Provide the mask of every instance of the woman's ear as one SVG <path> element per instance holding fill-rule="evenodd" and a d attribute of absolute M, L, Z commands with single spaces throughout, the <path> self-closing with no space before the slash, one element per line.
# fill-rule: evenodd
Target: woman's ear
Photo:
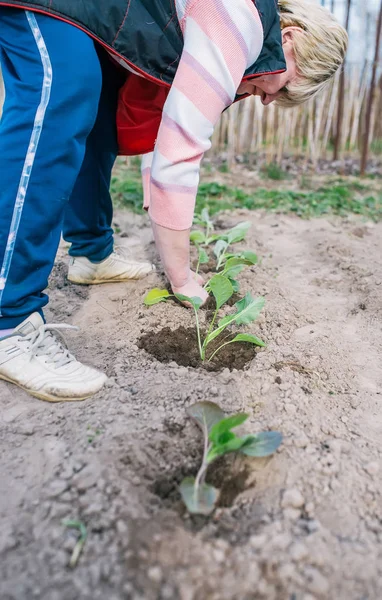
<path fill-rule="evenodd" d="M 296 33 L 296 32 L 300 32 L 303 30 L 299 27 L 295 26 L 290 26 L 282 29 L 281 34 L 282 32 L 282 42 L 283 46 L 285 45 L 289 45 L 293 46 L 294 41 L 294 37 Z"/>

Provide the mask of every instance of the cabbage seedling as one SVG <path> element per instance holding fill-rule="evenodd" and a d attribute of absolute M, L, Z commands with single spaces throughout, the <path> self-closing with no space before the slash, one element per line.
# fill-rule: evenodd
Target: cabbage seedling
<path fill-rule="evenodd" d="M 192 231 L 190 235 L 190 241 L 196 245 L 207 246 L 214 242 L 223 241 L 228 245 L 236 243 L 244 240 L 251 225 L 249 221 L 241 222 L 231 229 L 218 233 L 211 233 L 213 230 L 213 223 L 209 220 L 202 221 L 204 220 L 200 217 L 197 223 L 204 225 L 206 231 L 196 230 Z M 206 218 L 207 219 L 208 214 L 207 212 Z"/>
<path fill-rule="evenodd" d="M 199 246 L 197 246 L 198 256 L 198 260 L 195 272 L 197 274 L 199 273 L 200 265 L 203 264 L 207 264 L 209 261 L 209 257 L 205 249 Z"/>
<path fill-rule="evenodd" d="M 263 296 L 255 299 L 249 293 L 243 298 L 235 304 L 236 312 L 226 316 L 219 320 L 215 328 L 215 325 L 219 309 L 230 299 L 234 292 L 234 289 L 229 279 L 223 275 L 217 274 L 211 278 L 208 284 L 208 288 L 212 293 L 216 302 L 216 307 L 204 341 L 201 337 L 201 331 L 198 313 L 203 301 L 198 297 L 189 297 L 178 294 L 175 295 L 180 301 L 190 303 L 195 313 L 196 326 L 198 345 L 200 356 L 202 361 L 206 361 L 206 351 L 210 343 L 223 333 L 229 325 L 234 324 L 240 325 L 251 323 L 257 319 L 265 303 Z M 232 343 L 242 341 L 265 347 L 264 342 L 252 334 L 238 334 L 231 340 L 220 345 L 207 360 L 211 361 L 222 348 Z"/>
<path fill-rule="evenodd" d="M 221 271 L 218 273 L 228 278 L 233 286 L 234 292 L 239 292 L 240 287 L 238 282 L 236 278 L 242 271 L 246 266 L 251 266 L 257 263 L 257 258 L 256 254 L 250 251 L 244 251 L 239 253 L 226 255 L 226 259 Z M 206 290 L 209 291 L 209 281 L 206 285 Z"/>
<path fill-rule="evenodd" d="M 231 431 L 248 420 L 248 415 L 243 413 L 227 417 L 216 403 L 206 401 L 194 404 L 186 410 L 188 414 L 202 430 L 204 438 L 204 450 L 202 463 L 196 477 L 188 477 L 183 480 L 180 486 L 180 492 L 183 500 L 189 512 L 195 514 L 209 515 L 213 512 L 219 497 L 219 490 L 205 482 L 207 470 L 214 460 L 223 455 L 234 452 L 238 452 L 245 455 L 255 457 L 268 457 L 278 449 L 282 441 L 282 434 L 276 431 L 264 432 L 253 435 L 238 436 Z"/>
<path fill-rule="evenodd" d="M 78 530 L 79 536 L 76 544 L 74 548 L 68 565 L 72 568 L 76 567 L 86 541 L 87 537 L 87 529 L 84 523 L 80 521 L 76 520 L 62 520 L 62 525 L 68 528 L 72 528 Z"/>
<path fill-rule="evenodd" d="M 212 231 L 214 230 L 214 226 L 213 222 L 210 217 L 208 209 L 204 207 L 199 215 L 195 215 L 194 220 L 195 223 L 205 228 L 205 232 L 203 234 L 203 241 L 208 240 Z M 191 233 L 191 241 L 196 241 L 192 239 L 193 234 L 203 233 L 199 231 L 195 231 Z M 200 240 L 200 235 L 199 238 Z"/>
<path fill-rule="evenodd" d="M 259 297 L 255 299 L 249 293 L 235 304 L 235 312 L 224 317 L 215 325 L 220 308 L 230 299 L 234 292 L 234 288 L 230 280 L 225 276 L 217 274 L 212 277 L 208 283 L 208 291 L 212 293 L 216 302 L 216 307 L 206 335 L 202 341 L 202 335 L 199 318 L 199 311 L 203 303 L 202 299 L 198 297 L 189 297 L 175 293 L 175 297 L 182 302 L 188 302 L 194 311 L 195 315 L 198 347 L 200 356 L 203 363 L 206 359 L 206 352 L 209 344 L 224 332 L 232 324 L 241 325 L 253 322 L 257 319 L 265 303 L 264 297 Z M 207 361 L 211 361 L 222 348 L 235 342 L 247 342 L 258 346 L 265 347 L 265 343 L 261 339 L 251 334 L 245 333 L 241 333 L 236 335 L 233 339 L 222 343 L 211 355 Z M 148 292 L 144 300 L 145 306 L 151 306 L 165 301 L 174 296 L 164 289 L 154 288 Z"/>
<path fill-rule="evenodd" d="M 222 265 L 225 261 L 228 248 L 231 244 L 237 243 L 244 240 L 248 231 L 251 226 L 250 222 L 246 221 L 240 223 L 233 228 L 222 234 L 217 241 L 214 249 L 214 253 L 217 259 L 217 265 L 216 270 L 218 271 Z"/>
<path fill-rule="evenodd" d="M 230 230 L 217 234 L 209 235 L 213 229 L 213 225 L 209 218 L 208 211 L 203 215 L 203 210 L 202 215 L 195 220 L 199 224 L 205 224 L 206 231 L 196 230 L 192 231 L 190 235 L 190 241 L 196 246 L 198 253 L 198 260 L 196 270 L 198 272 L 201 264 L 208 264 L 208 254 L 204 248 L 213 242 L 216 242 L 213 252 L 217 262 L 216 271 L 230 279 L 235 292 L 239 291 L 239 285 L 236 280 L 237 275 L 247 266 L 253 265 L 257 263 L 257 255 L 251 251 L 243 251 L 236 253 L 228 252 L 231 245 L 244 240 L 251 225 L 248 221 L 239 223 Z M 206 288 L 208 291 L 208 283 Z"/>

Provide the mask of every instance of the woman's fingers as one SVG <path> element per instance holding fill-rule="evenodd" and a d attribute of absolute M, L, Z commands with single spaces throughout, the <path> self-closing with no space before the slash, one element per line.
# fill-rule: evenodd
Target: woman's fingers
<path fill-rule="evenodd" d="M 195 281 L 200 285 L 203 286 L 204 284 L 204 278 L 199 274 L 192 271 L 191 272 L 192 276 Z"/>
<path fill-rule="evenodd" d="M 195 297 L 201 298 L 203 305 L 208 298 L 208 294 L 204 288 L 192 277 L 186 284 L 180 287 L 172 286 L 172 291 L 173 289 L 174 294 L 179 294 L 190 298 Z M 188 307 L 192 307 L 188 302 L 183 302 L 184 305 Z M 201 278 L 201 279 L 203 283 L 203 279 Z"/>

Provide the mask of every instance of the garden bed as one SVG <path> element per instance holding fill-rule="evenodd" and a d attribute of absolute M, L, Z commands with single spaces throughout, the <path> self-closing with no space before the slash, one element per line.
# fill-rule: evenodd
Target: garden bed
<path fill-rule="evenodd" d="M 261 261 L 255 269 L 247 268 L 239 277 L 241 292 L 266 297 L 265 309 L 248 330 L 265 340 L 268 348 L 252 354 L 244 369 L 228 360 L 223 370 L 209 371 L 197 365 L 181 366 L 177 344 L 183 343 L 184 360 L 195 345 L 194 313 L 171 301 L 147 309 L 142 300 L 150 288 L 166 285 L 160 271 L 144 281 L 87 288 L 67 285 L 63 276 L 65 253 L 62 246 L 50 286 L 51 305 L 47 315 L 50 322 L 69 321 L 82 330 L 68 339 L 69 348 L 81 359 L 107 371 L 109 383 L 99 395 L 82 403 L 50 405 L 37 400 L 7 384 L 1 384 L 0 471 L 3 492 L 0 496 L 0 587 L 2 600 L 221 600 L 360 600 L 379 600 L 382 583 L 381 469 L 382 309 L 382 225 L 352 217 L 303 221 L 298 217 L 241 211 L 223 214 L 227 227 L 247 219 L 253 223 L 245 246 L 257 252 Z M 242 427 L 243 433 L 274 430 L 283 432 L 284 444 L 272 458 L 258 460 L 243 456 L 225 457 L 212 466 L 206 480 L 222 490 L 217 509 L 209 518 L 188 515 L 177 488 L 184 477 L 196 474 L 202 453 L 202 436 L 185 411 L 192 403 L 206 400 L 218 403 L 227 414 L 246 412 L 250 418 Z M 156 258 L 146 218 L 121 211 L 116 215 L 123 242 L 134 251 L 140 239 L 148 258 Z M 76 569 L 67 567 L 79 533 L 62 525 L 64 519 L 78 520 L 87 527 L 87 539 Z M 210 306 L 201 316 L 202 324 L 209 316 Z M 230 352 L 239 354 L 238 346 L 231 345 Z M 216 364 L 222 367 L 222 354 Z"/>

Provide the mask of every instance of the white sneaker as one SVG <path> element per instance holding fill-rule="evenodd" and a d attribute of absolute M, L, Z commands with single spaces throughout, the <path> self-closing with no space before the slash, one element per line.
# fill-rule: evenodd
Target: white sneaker
<path fill-rule="evenodd" d="M 52 402 L 83 400 L 99 391 L 103 386 L 107 379 L 106 375 L 95 369 L 85 365 L 75 359 L 60 340 L 51 332 L 56 331 L 60 336 L 59 329 L 78 329 L 69 325 L 59 324 L 45 325 L 41 316 L 36 312 L 18 326 L 12 334 L 0 340 L 0 378 L 17 385 L 35 397 Z"/>
<path fill-rule="evenodd" d="M 79 284 L 96 284 L 127 281 L 141 279 L 156 270 L 155 266 L 148 262 L 139 262 L 125 256 L 120 252 L 115 251 L 100 263 L 93 263 L 85 257 L 72 257 L 69 264 L 68 277 L 69 281 Z"/>

